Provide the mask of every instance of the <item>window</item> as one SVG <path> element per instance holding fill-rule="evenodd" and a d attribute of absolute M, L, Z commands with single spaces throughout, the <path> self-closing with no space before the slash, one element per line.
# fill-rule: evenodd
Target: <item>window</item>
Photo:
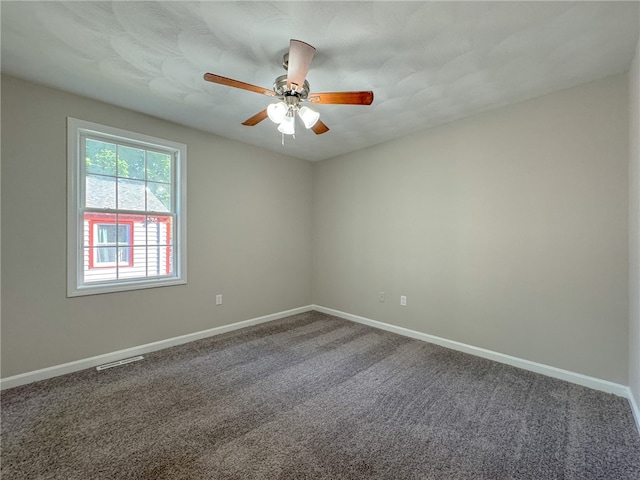
<path fill-rule="evenodd" d="M 74 119 L 68 117 L 68 296 L 76 296 L 186 283 L 186 145 Z"/>
<path fill-rule="evenodd" d="M 89 246 L 93 247 L 93 254 L 89 260 L 89 269 L 104 267 L 112 267 L 116 265 L 129 267 L 133 266 L 133 257 L 132 253 L 133 237 L 133 222 L 126 222 L 121 220 L 119 224 L 113 223 L 105 223 L 105 220 L 89 220 Z"/>

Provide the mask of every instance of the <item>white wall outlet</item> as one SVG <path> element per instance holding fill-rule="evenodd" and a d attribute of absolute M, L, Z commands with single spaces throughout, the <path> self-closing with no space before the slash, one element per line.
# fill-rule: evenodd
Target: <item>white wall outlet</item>
<path fill-rule="evenodd" d="M 405 296 L 400 296 L 400 302 L 401 306 L 407 306 L 407 297 Z"/>
<path fill-rule="evenodd" d="M 216 305 L 222 305 L 223 303 L 223 296 L 221 294 L 217 294 L 216 297 Z"/>
<path fill-rule="evenodd" d="M 385 293 L 381 291 L 380 293 L 379 291 L 379 300 L 380 302 L 384 302 L 385 300 Z"/>

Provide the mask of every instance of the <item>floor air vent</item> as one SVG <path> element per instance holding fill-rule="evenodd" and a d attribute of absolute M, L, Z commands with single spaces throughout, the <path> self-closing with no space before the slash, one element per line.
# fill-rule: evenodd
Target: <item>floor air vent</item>
<path fill-rule="evenodd" d="M 145 358 L 142 356 L 135 356 L 137 357 L 133 357 L 116 361 L 98 366 L 95 369 L 99 371 L 127 364 L 138 361 L 142 360 Z"/>

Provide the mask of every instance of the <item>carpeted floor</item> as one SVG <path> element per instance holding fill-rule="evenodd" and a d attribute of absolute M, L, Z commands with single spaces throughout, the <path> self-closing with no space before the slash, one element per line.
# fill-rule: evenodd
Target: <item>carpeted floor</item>
<path fill-rule="evenodd" d="M 538 479 L 640 479 L 640 440 L 627 400 L 550 378 L 318 313 L 311 312 L 149 354 L 144 361 L 99 372 L 92 369 L 2 392 L 2 479 L 82 479 Z"/>

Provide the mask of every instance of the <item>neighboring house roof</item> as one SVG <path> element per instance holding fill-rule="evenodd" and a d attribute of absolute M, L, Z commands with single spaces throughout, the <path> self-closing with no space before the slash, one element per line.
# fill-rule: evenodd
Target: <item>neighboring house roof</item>
<path fill-rule="evenodd" d="M 146 188 L 144 182 L 137 180 L 130 180 L 121 178 L 117 179 L 118 183 L 118 205 L 116 205 L 116 193 L 115 186 L 116 178 L 112 177 L 96 175 L 86 175 L 86 206 L 93 207 L 115 209 L 117 208 L 129 210 L 145 210 L 163 212 L 168 212 L 169 210 L 157 197 L 153 192 Z M 145 208 L 145 192 L 147 200 L 147 205 Z"/>

